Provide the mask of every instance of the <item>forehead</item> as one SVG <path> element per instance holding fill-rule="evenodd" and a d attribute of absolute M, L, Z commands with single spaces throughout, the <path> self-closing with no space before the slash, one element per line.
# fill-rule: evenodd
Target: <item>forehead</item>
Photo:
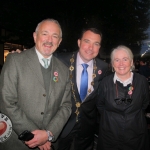
<path fill-rule="evenodd" d="M 40 25 L 38 30 L 41 32 L 47 31 L 45 32 L 54 32 L 60 34 L 60 27 L 54 22 L 49 21 L 45 21 L 40 24 L 42 25 Z"/>
<path fill-rule="evenodd" d="M 130 57 L 127 51 L 122 49 L 120 49 L 115 51 L 114 52 L 114 56 L 112 57 L 117 58 L 124 58 L 125 57 L 130 58 Z"/>
<path fill-rule="evenodd" d="M 89 30 L 87 31 L 83 34 L 83 35 L 81 39 L 83 40 L 84 39 L 94 40 L 100 42 L 101 40 L 101 39 L 100 35 L 93 32 Z"/>

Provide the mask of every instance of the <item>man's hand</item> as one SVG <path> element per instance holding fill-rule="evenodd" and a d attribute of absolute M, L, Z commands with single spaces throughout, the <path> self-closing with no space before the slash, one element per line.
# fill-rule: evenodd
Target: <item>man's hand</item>
<path fill-rule="evenodd" d="M 41 150 L 51 150 L 51 142 L 47 141 L 46 143 L 40 146 L 37 147 Z"/>
<path fill-rule="evenodd" d="M 45 145 L 43 146 L 46 147 L 47 145 L 48 144 L 44 145 L 47 141 L 48 141 L 48 135 L 46 131 L 44 130 L 34 130 L 32 133 L 34 134 L 34 138 L 33 139 L 29 141 L 25 141 L 25 143 L 28 147 L 32 148 L 36 148 L 34 147 Z"/>
<path fill-rule="evenodd" d="M 21 53 L 21 50 L 17 49 L 15 50 L 17 51 L 14 50 L 9 53 L 16 53 L 14 52 Z"/>

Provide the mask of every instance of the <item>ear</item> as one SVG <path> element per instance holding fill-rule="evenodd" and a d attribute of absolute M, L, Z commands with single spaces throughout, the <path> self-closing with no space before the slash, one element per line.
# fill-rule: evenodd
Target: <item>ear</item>
<path fill-rule="evenodd" d="M 80 47 L 81 40 L 79 38 L 77 42 L 78 43 L 78 47 Z"/>
<path fill-rule="evenodd" d="M 34 43 L 35 42 L 36 44 L 36 39 L 37 35 L 35 31 L 33 34 Z"/>
<path fill-rule="evenodd" d="M 110 64 L 113 68 L 114 64 L 114 60 L 110 59 Z"/>
<path fill-rule="evenodd" d="M 58 46 L 59 46 L 62 40 L 62 38 L 60 38 Z"/>
<path fill-rule="evenodd" d="M 133 59 L 131 62 L 131 66 L 133 66 Z"/>

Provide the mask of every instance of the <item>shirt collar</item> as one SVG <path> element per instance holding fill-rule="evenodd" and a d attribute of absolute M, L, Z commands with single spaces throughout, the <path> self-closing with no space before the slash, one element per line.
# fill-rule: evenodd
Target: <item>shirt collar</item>
<path fill-rule="evenodd" d="M 41 58 L 44 58 L 40 52 L 35 48 L 37 55 L 40 61 L 41 60 L 43 59 Z M 51 61 L 52 55 L 47 58 L 50 62 Z"/>
<path fill-rule="evenodd" d="M 125 86 L 129 85 L 127 84 L 132 84 L 133 78 L 133 72 L 131 72 L 131 77 L 124 81 L 122 81 L 117 75 L 115 71 L 114 77 L 113 80 L 115 84 L 116 82 L 116 80 L 123 84 Z"/>

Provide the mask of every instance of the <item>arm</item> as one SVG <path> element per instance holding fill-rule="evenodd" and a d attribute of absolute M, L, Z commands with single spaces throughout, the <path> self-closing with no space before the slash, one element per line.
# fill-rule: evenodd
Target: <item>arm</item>
<path fill-rule="evenodd" d="M 29 141 L 25 141 L 25 144 L 29 146 L 27 147 L 33 148 L 38 147 L 43 150 L 44 149 L 45 150 L 49 150 L 50 149 L 51 143 L 52 142 L 48 141 L 48 135 L 45 130 L 34 130 L 32 133 L 34 134 L 34 138 L 33 139 Z"/>
<path fill-rule="evenodd" d="M 9 54 L 3 67 L 0 79 L 0 106 L 1 112 L 5 114 L 11 119 L 13 126 L 13 130 L 18 134 L 19 134 L 25 130 L 25 129 L 32 130 L 38 129 L 37 128 L 33 122 L 26 116 L 25 112 L 23 112 L 21 107 L 18 104 L 19 101 L 21 101 L 21 99 L 18 99 L 18 78 L 19 78 L 18 74 L 17 64 L 13 54 Z"/>
<path fill-rule="evenodd" d="M 144 83 L 145 84 L 142 86 L 146 88 L 143 88 L 144 94 L 143 104 L 142 109 L 145 110 L 149 104 L 150 102 L 149 88 L 148 82 L 144 77 Z"/>
<path fill-rule="evenodd" d="M 96 103 L 99 113 L 102 113 L 104 108 L 105 103 L 104 100 L 104 90 L 103 81 L 100 81 L 99 85 L 98 92 L 96 100 L 97 102 Z"/>

